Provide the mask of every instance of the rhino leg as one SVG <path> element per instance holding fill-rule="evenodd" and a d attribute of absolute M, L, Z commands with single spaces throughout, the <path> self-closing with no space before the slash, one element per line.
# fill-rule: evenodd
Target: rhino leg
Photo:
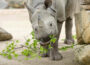
<path fill-rule="evenodd" d="M 43 46 L 43 49 L 44 47 L 47 51 L 47 52 L 40 55 L 43 57 L 49 57 L 50 55 L 50 51 L 48 47 L 49 46 Z"/>
<path fill-rule="evenodd" d="M 60 22 L 56 24 L 58 24 L 59 35 L 58 33 L 57 37 L 57 41 L 55 43 L 51 43 L 52 48 L 50 50 L 50 59 L 53 60 L 61 60 L 63 58 L 61 54 L 59 52 L 58 47 L 58 43 L 59 37 L 61 30 L 63 22 Z"/>
<path fill-rule="evenodd" d="M 70 44 L 74 43 L 74 39 L 72 37 L 72 27 L 73 25 L 72 18 L 69 17 L 69 19 L 68 17 L 65 23 L 65 28 L 66 32 L 65 30 L 66 34 L 66 38 L 64 42 L 66 44 Z"/>
<path fill-rule="evenodd" d="M 12 39 L 12 35 L 4 30 L 5 29 L 0 28 L 0 41 L 4 41 Z"/>

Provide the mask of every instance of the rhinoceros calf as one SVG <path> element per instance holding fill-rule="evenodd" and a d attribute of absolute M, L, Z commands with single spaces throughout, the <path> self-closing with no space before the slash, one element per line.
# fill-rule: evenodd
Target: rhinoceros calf
<path fill-rule="evenodd" d="M 26 6 L 29 12 L 31 24 L 32 24 L 33 30 L 34 30 L 36 39 L 42 40 L 41 41 L 41 43 L 40 44 L 45 46 L 43 47 L 48 49 L 48 47 L 47 43 L 49 43 L 48 41 L 50 41 L 50 40 L 49 36 L 52 35 L 54 35 L 57 39 L 58 40 L 54 43 L 50 43 L 51 45 L 53 48 L 49 49 L 49 51 L 47 53 L 43 54 L 44 57 L 49 56 L 51 56 L 49 57 L 53 60 L 58 60 L 62 59 L 62 55 L 58 52 L 58 41 L 62 26 L 63 22 L 66 21 L 66 26 L 65 24 L 66 30 L 66 38 L 65 43 L 68 44 L 74 43 L 74 41 L 72 37 L 72 19 L 75 13 L 78 13 L 79 9 L 79 0 L 28 0 L 26 4 Z"/>

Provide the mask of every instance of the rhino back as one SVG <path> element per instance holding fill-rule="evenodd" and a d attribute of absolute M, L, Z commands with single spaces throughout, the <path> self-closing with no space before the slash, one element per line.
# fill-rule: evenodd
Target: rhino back
<path fill-rule="evenodd" d="M 66 17 L 71 17 L 75 15 L 73 14 L 80 12 L 80 0 L 68 0 L 66 6 Z"/>
<path fill-rule="evenodd" d="M 30 5 L 34 7 L 39 3 L 44 3 L 45 0 L 28 0 L 30 1 Z"/>
<path fill-rule="evenodd" d="M 54 8 L 52 9 L 56 10 L 57 14 L 56 15 L 58 20 L 59 17 L 60 21 L 65 21 L 67 17 L 73 17 L 76 12 L 77 14 L 80 10 L 80 0 L 52 0 L 53 2 L 51 8 Z"/>

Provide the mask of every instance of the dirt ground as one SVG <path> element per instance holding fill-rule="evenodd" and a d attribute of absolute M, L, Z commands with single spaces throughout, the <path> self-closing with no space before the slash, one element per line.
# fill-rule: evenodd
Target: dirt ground
<path fill-rule="evenodd" d="M 12 10 L 0 10 L 0 27 L 4 28 L 6 30 L 13 35 L 13 39 L 9 41 L 0 42 L 0 51 L 5 48 L 7 42 L 9 42 L 13 40 L 20 40 L 22 45 L 25 40 L 25 37 L 29 35 L 32 30 L 31 24 L 30 24 L 27 10 L 26 9 L 22 9 L 18 10 L 19 9 L 14 9 Z M 74 53 L 73 49 L 70 49 L 66 51 L 60 51 L 63 56 L 63 59 L 59 61 L 52 61 L 48 58 L 37 59 L 29 60 L 24 60 L 24 58 L 25 57 L 21 56 L 16 60 L 17 59 L 8 60 L 8 59 L 1 56 L 0 57 L 0 65 L 79 65 L 78 62 L 75 61 Z M 60 40 L 65 38 L 65 31 L 64 24 L 62 30 L 62 31 L 59 42 L 59 47 L 65 46 L 66 45 L 62 43 L 64 42 Z M 75 35 L 75 25 L 73 28 L 73 35 Z"/>

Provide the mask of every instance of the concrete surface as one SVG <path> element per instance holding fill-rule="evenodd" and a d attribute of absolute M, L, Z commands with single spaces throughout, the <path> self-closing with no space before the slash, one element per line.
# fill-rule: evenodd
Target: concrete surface
<path fill-rule="evenodd" d="M 0 27 L 4 28 L 6 30 L 13 35 L 13 39 L 9 41 L 0 42 L 0 50 L 4 49 L 6 45 L 7 42 L 9 42 L 13 40 L 20 40 L 23 45 L 24 40 L 25 42 L 25 37 L 29 35 L 32 30 L 31 24 L 30 24 L 27 10 L 25 9 L 14 9 L 16 10 L 12 9 L 14 10 L 0 10 Z M 60 61 L 52 61 L 48 58 L 37 59 L 29 60 L 25 61 L 23 56 L 21 56 L 16 60 L 17 59 L 8 60 L 8 59 L 1 56 L 0 57 L 0 65 L 79 65 L 75 60 L 73 49 L 72 49 L 65 51 L 61 51 L 61 55 L 62 54 L 64 58 Z M 65 44 L 62 44 L 63 41 L 60 40 L 66 38 L 65 37 L 65 30 L 63 25 L 61 36 L 61 38 L 59 41 L 59 47 L 65 46 Z M 73 27 L 73 33 L 75 36 L 75 27 Z"/>

